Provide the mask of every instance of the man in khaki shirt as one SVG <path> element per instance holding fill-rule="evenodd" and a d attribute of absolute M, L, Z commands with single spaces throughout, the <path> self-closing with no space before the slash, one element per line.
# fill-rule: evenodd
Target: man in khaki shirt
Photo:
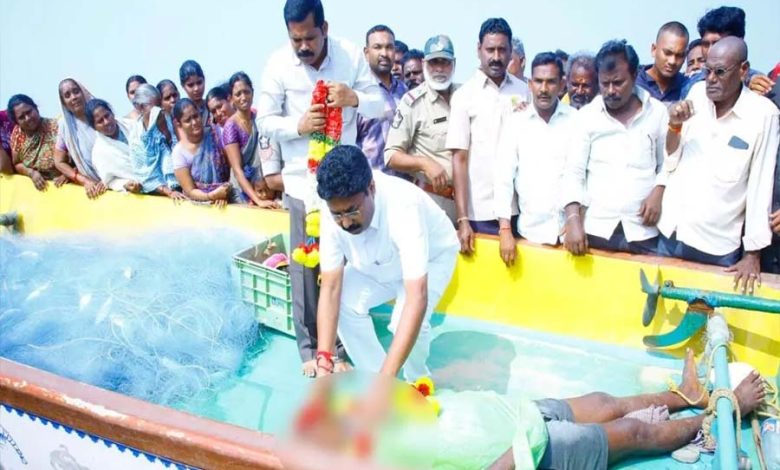
<path fill-rule="evenodd" d="M 417 182 L 447 214 L 454 224 L 456 214 L 452 184 L 452 153 L 445 146 L 450 111 L 449 100 L 456 87 L 451 83 L 455 64 L 454 50 L 451 40 L 446 35 L 437 35 L 427 41 L 425 47 L 424 69 L 425 81 L 422 85 L 406 93 L 399 104 L 387 136 L 384 157 L 387 166 L 395 170 L 410 174 L 415 178 Z"/>

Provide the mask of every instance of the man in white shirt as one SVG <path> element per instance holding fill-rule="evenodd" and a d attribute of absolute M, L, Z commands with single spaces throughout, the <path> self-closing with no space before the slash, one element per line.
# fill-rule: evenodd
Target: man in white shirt
<path fill-rule="evenodd" d="M 453 180 L 457 217 L 458 235 L 461 245 L 461 252 L 468 254 L 474 251 L 474 232 L 498 234 L 498 225 L 493 208 L 493 191 L 495 158 L 502 121 L 511 111 L 514 105 L 527 101 L 528 88 L 525 83 L 507 72 L 507 66 L 511 59 L 512 30 L 503 18 L 491 18 L 483 22 L 480 30 L 478 48 L 480 67 L 475 74 L 454 93 L 451 103 L 450 121 L 447 134 L 446 147 L 453 151 Z"/>
<path fill-rule="evenodd" d="M 664 169 L 669 172 L 668 183 L 663 202 L 663 213 L 658 225 L 662 233 L 659 245 L 659 254 L 728 267 L 727 271 L 735 273 L 735 287 L 752 294 L 755 282 L 760 283 L 760 250 L 771 243 L 771 231 L 768 224 L 779 135 L 777 108 L 768 100 L 747 89 L 742 83 L 748 71 L 747 47 L 742 39 L 732 36 L 718 40 L 709 50 L 704 67 L 705 81 L 693 87 L 687 99 L 669 108 L 669 131 L 666 141 L 667 158 Z"/>
<path fill-rule="evenodd" d="M 281 172 L 286 199 L 290 212 L 290 239 L 292 247 L 306 241 L 305 214 L 313 208 L 304 206 L 304 200 L 312 199 L 313 189 L 307 181 L 308 147 L 311 133 L 324 131 L 326 120 L 322 104 L 311 105 L 312 92 L 318 79 L 327 82 L 329 91 L 327 99 L 330 106 L 343 108 L 343 122 L 342 143 L 354 144 L 356 137 L 356 116 L 358 111 L 367 118 L 382 117 L 384 110 L 384 101 L 376 80 L 365 61 L 362 50 L 348 42 L 328 36 L 328 24 L 324 19 L 323 7 L 319 0 L 286 0 L 284 14 L 291 46 L 285 46 L 277 50 L 269 59 L 265 68 L 258 98 L 258 126 L 263 134 L 279 144 L 284 165 Z M 300 355 L 304 365 L 304 374 L 311 376 L 315 375 L 316 331 L 316 306 L 318 294 L 318 270 L 305 268 L 294 262 L 290 267 L 294 303 L 293 308 L 294 322 Z M 269 175 L 279 171 L 278 162 L 269 161 L 263 173 Z"/>
<path fill-rule="evenodd" d="M 658 231 L 656 225 L 660 212 L 665 174 L 661 170 L 663 162 L 663 147 L 668 119 L 666 107 L 643 90 L 635 86 L 639 61 L 634 49 L 624 41 L 606 42 L 597 55 L 596 64 L 600 93 L 592 102 L 579 110 L 563 177 L 561 202 L 565 209 L 565 246 L 574 255 L 583 255 L 589 247 L 644 254 L 651 254 L 656 252 Z"/>
<path fill-rule="evenodd" d="M 406 381 L 412 381 L 429 374 L 426 364 L 431 338 L 430 315 L 450 282 L 458 252 L 458 240 L 452 224 L 444 212 L 423 190 L 404 180 L 377 172 L 373 174 L 361 150 L 353 146 L 337 146 L 325 156 L 317 171 L 318 194 L 327 204 L 328 212 L 324 212 L 321 221 L 320 257 L 322 280 L 318 311 L 318 338 L 317 367 L 318 375 L 330 374 L 334 369 L 333 357 L 337 331 L 355 367 L 395 377 L 403 366 Z M 389 327 L 394 336 L 387 355 L 379 342 L 369 313 L 370 309 L 394 299 L 395 303 Z"/>
<path fill-rule="evenodd" d="M 512 232 L 511 219 L 513 196 L 517 196 L 519 211 L 516 230 L 521 236 L 535 243 L 557 245 L 563 221 L 559 198 L 560 183 L 565 163 L 569 139 L 576 110 L 558 101 L 558 93 L 565 83 L 563 64 L 552 51 L 537 54 L 532 63 L 529 84 L 534 104 L 522 112 L 513 113 L 504 122 L 499 141 L 494 190 L 495 212 L 499 222 L 500 254 L 507 266 L 513 265 L 516 255 L 516 241 Z"/>

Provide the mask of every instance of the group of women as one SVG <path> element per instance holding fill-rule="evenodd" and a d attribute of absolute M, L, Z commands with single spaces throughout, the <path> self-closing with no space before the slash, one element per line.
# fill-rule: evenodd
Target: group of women
<path fill-rule="evenodd" d="M 63 79 L 58 86 L 62 113 L 58 120 L 41 117 L 34 101 L 28 95 L 18 94 L 11 97 L 6 111 L 0 113 L 0 172 L 27 175 L 38 190 L 45 191 L 50 181 L 58 187 L 69 182 L 83 186 L 88 198 L 97 198 L 108 190 L 133 193 L 163 195 L 178 201 L 186 199 L 223 206 L 228 203 L 244 203 L 263 208 L 280 207 L 276 192 L 269 189 L 263 177 L 258 150 L 260 138 L 252 105 L 254 91 L 251 79 L 243 72 L 236 72 L 226 84 L 215 87 L 205 95 L 205 76 L 198 62 L 187 60 L 180 66 L 180 83 L 188 97 L 181 98 L 176 84 L 170 80 L 163 80 L 153 87 L 140 75 L 133 75 L 127 81 L 125 90 L 134 108 L 126 117 L 116 117 L 110 104 L 93 96 L 84 85 L 71 78 Z"/>

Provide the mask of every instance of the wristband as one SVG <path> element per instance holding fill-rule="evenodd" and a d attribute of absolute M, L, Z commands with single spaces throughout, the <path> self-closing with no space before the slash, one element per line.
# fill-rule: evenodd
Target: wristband
<path fill-rule="evenodd" d="M 460 217 L 456 219 L 456 224 L 458 224 L 458 225 L 463 221 L 467 221 L 469 220 L 468 217 Z"/>
<path fill-rule="evenodd" d="M 680 134 L 683 126 L 681 125 L 683 124 L 675 125 L 674 125 L 670 123 L 668 126 L 669 131 L 674 132 L 672 133 Z"/>

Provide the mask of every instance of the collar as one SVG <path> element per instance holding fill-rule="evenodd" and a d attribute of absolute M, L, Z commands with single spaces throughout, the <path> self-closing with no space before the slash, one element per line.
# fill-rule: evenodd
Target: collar
<path fill-rule="evenodd" d="M 517 79 L 506 71 L 504 79 L 500 85 L 496 85 L 481 69 L 477 69 L 476 76 L 477 81 L 481 86 L 483 88 L 487 86 L 493 86 L 500 90 L 501 89 L 506 86 L 513 84 Z"/>
<path fill-rule="evenodd" d="M 681 89 L 687 79 L 684 74 L 678 72 L 674 77 L 670 86 L 667 90 L 666 93 L 673 90 Z M 640 67 L 638 77 L 642 77 L 642 80 L 646 83 L 651 83 L 657 85 L 657 81 L 649 74 L 649 70 L 654 66 L 652 65 L 645 65 L 647 66 Z"/>
<path fill-rule="evenodd" d="M 724 118 L 732 113 L 734 113 L 738 118 L 743 119 L 754 113 L 751 112 L 748 94 L 753 92 L 743 85 L 739 97 L 731 109 L 723 116 L 720 119 Z M 714 103 L 707 96 L 707 100 L 709 103 L 713 119 L 718 120 Z M 705 92 L 705 98 L 706 96 L 706 90 Z"/>
<path fill-rule="evenodd" d="M 567 115 L 571 112 L 572 108 L 564 103 L 559 99 L 557 103 L 556 108 L 550 118 L 550 120 L 547 124 L 551 123 L 557 118 L 561 116 Z M 542 119 L 537 110 L 535 106 L 532 102 L 528 108 L 529 111 L 528 118 L 531 119 L 537 118 L 541 120 Z"/>
<path fill-rule="evenodd" d="M 435 90 L 429 86 L 428 81 L 422 83 L 426 88 L 426 99 L 431 103 L 432 103 L 439 99 L 443 99 L 440 94 L 439 91 Z M 449 89 L 450 91 L 450 98 L 452 95 L 458 87 L 452 82 Z"/>
<path fill-rule="evenodd" d="M 639 98 L 642 105 L 640 112 L 637 116 L 647 111 L 649 101 L 651 97 L 650 93 L 646 90 L 640 87 L 635 84 L 634 88 L 632 93 Z M 599 93 L 594 100 L 599 99 L 599 104 L 601 109 L 603 113 L 609 114 L 604 101 L 603 96 Z"/>
<path fill-rule="evenodd" d="M 381 219 L 383 215 L 383 209 L 384 201 L 381 180 L 382 175 L 380 175 L 376 170 L 373 174 L 373 179 L 375 183 L 374 206 L 374 213 L 372 217 L 372 221 L 370 222 L 369 227 L 379 231 L 381 224 Z"/>

